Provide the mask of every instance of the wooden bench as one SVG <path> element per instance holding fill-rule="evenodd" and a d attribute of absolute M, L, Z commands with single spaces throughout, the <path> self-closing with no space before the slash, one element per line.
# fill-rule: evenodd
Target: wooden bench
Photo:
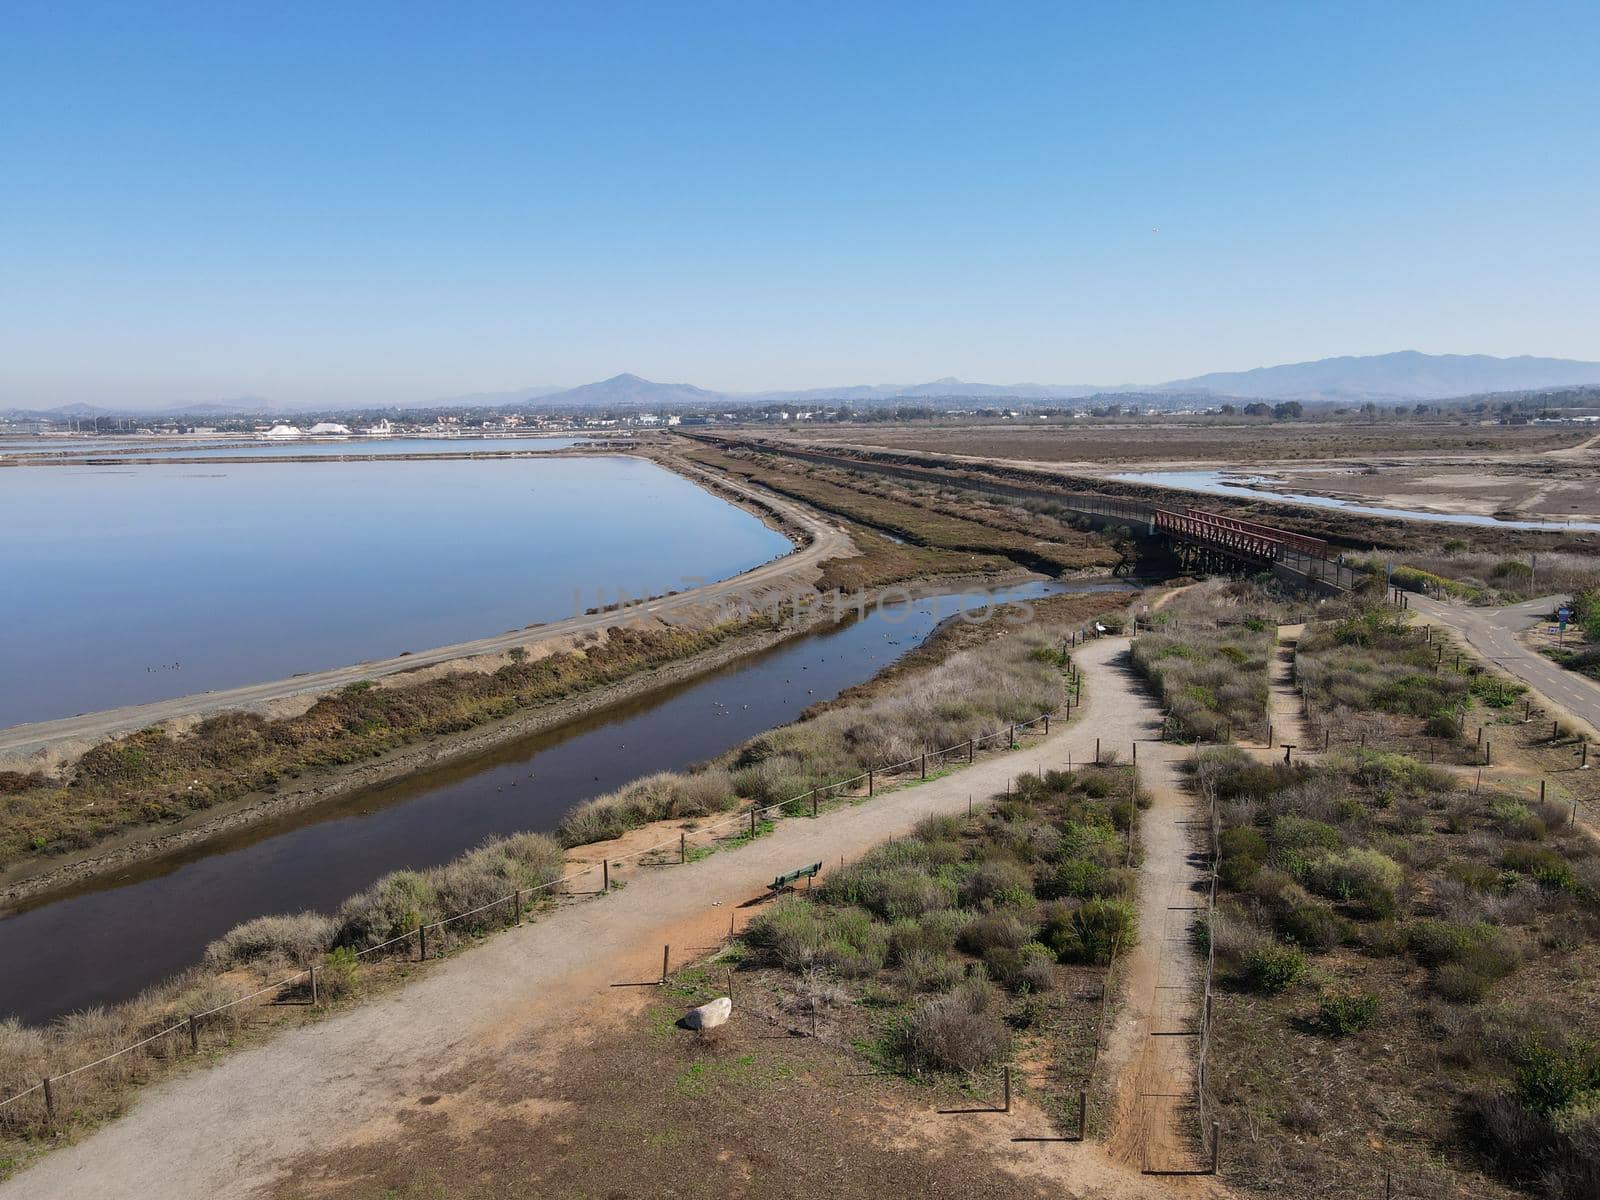
<path fill-rule="evenodd" d="M 790 888 L 797 881 L 802 878 L 807 879 L 809 888 L 809 881 L 819 874 L 822 867 L 821 861 L 806 867 L 801 868 L 776 878 L 769 886 L 770 891 L 775 894 Z"/>

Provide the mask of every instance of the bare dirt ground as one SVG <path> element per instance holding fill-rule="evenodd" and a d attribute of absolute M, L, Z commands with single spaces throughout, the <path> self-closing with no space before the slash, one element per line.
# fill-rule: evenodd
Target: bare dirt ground
<path fill-rule="evenodd" d="M 828 428 L 799 430 L 787 436 L 799 441 L 908 450 L 1067 465 L 1096 466 L 1127 464 L 1148 468 L 1350 459 L 1366 461 L 1375 456 L 1523 455 L 1566 450 L 1600 442 L 1587 430 L 1554 427 L 1485 425 L 1457 422 L 1387 422 L 1371 425 L 1353 422 L 1199 423 L 1165 420 L 1134 423 L 1035 422 L 842 425 Z"/>
<path fill-rule="evenodd" d="M 396 1136 L 405 1128 L 401 1119 L 437 1092 L 441 1069 L 488 1060 L 512 1064 L 533 1038 L 557 1038 L 542 1045 L 581 1047 L 610 1021 L 625 1020 L 639 997 L 616 983 L 642 983 L 658 977 L 662 944 L 691 948 L 716 945 L 772 877 L 797 865 L 859 854 L 933 813 L 962 811 L 970 800 L 1001 792 L 1014 773 L 1093 755 L 1095 736 L 1118 748 L 1150 733 L 1160 718 L 1153 704 L 1113 662 L 1125 656 L 1127 641 L 1118 637 L 1090 644 L 1077 657 L 1089 677 L 1086 707 L 1072 725 L 1018 753 L 998 755 L 961 772 L 818 818 L 781 821 L 771 835 L 689 865 L 632 871 L 621 889 L 593 903 L 574 904 L 427 970 L 402 990 L 226 1058 L 215 1066 L 152 1088 L 123 1119 L 51 1155 L 0 1186 L 0 1197 L 202 1197 L 255 1194 L 282 1184 L 286 1165 L 311 1152 L 343 1152 Z M 487 1096 L 459 1106 L 468 1121 L 522 1119 L 503 1097 Z M 1157 864 L 1186 849 L 1173 829 L 1147 834 L 1147 863 Z M 1119 1035 L 1131 1062 L 1151 1013 Z M 1115 1145 L 1138 1145 L 1144 1137 L 1119 1127 Z M 565 1194 L 586 1194 L 587 1183 Z"/>
<path fill-rule="evenodd" d="M 1278 471 L 1274 482 L 1263 485 L 1265 490 L 1316 494 L 1363 503 L 1457 515 L 1512 517 L 1533 520 L 1589 520 L 1600 516 L 1600 456 L 1586 455 L 1550 462 L 1551 455 L 1529 455 L 1508 463 L 1479 460 L 1437 462 L 1421 465 L 1410 462 L 1353 465 Z"/>
<path fill-rule="evenodd" d="M 1295 677 L 1295 659 L 1299 640 L 1304 631 L 1304 624 L 1278 626 L 1274 658 L 1269 667 L 1269 713 L 1273 731 L 1272 745 L 1294 745 L 1304 753 L 1320 748 L 1311 746 L 1304 719 L 1304 706 L 1298 693 Z"/>
<path fill-rule="evenodd" d="M 1273 468 L 1260 490 L 1305 493 L 1448 515 L 1507 516 L 1553 521 L 1600 518 L 1600 438 L 1578 429 L 1413 423 L 1376 426 L 1286 423 L 1272 426 L 1190 426 L 1174 423 L 1153 423 L 1143 426 L 892 426 L 870 429 L 851 427 L 792 436 L 825 448 L 889 449 L 1091 476 L 1125 470 L 1237 469 L 1258 466 Z"/>

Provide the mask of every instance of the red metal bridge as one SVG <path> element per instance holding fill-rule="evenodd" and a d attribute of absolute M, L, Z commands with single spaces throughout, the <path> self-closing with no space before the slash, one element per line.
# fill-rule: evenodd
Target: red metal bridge
<path fill-rule="evenodd" d="M 1326 560 L 1328 547 L 1325 541 L 1249 521 L 1226 517 L 1190 507 L 1181 512 L 1158 508 L 1153 511 L 1152 527 L 1170 538 L 1188 567 L 1212 567 L 1223 561 L 1250 566 L 1267 566 L 1307 556 Z"/>

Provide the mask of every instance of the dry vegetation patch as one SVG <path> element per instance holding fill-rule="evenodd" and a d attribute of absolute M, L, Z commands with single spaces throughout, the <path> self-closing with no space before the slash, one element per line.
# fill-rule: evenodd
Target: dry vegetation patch
<path fill-rule="evenodd" d="M 1040 1100 L 1068 1133 L 1074 1131 L 1077 1088 L 1086 1086 L 1094 1055 L 1105 966 L 1137 936 L 1135 855 L 1129 841 L 1136 814 L 1132 769 L 1109 766 L 1018 777 L 1011 791 L 971 817 L 929 818 L 911 836 L 888 843 L 856 862 L 829 873 L 814 891 L 780 900 L 745 931 L 742 971 L 759 975 L 780 1011 L 803 1024 L 820 1005 L 822 1029 L 836 1040 L 856 1047 L 879 1068 L 911 1076 L 961 1076 L 992 1093 L 996 1067 L 1024 1059 L 1043 1066 L 1034 1073 L 1047 1085 Z"/>
<path fill-rule="evenodd" d="M 40 774 L 0 773 L 0 864 L 88 847 L 129 827 L 173 821 L 250 793 L 274 788 L 282 781 L 368 759 L 431 736 L 462 731 L 531 707 L 575 695 L 714 647 L 739 634 L 770 628 L 767 617 L 756 616 L 702 630 L 613 627 L 606 638 L 571 652 L 509 662 L 491 673 L 461 671 L 419 682 L 380 687 L 364 681 L 322 697 L 300 715 L 275 719 L 248 712 L 224 712 L 178 734 L 155 727 L 106 741 L 81 756 L 62 779 Z"/>
<path fill-rule="evenodd" d="M 1255 1191 L 1291 1197 L 1334 1197 L 1382 1186 L 1382 1170 L 1394 1171 L 1397 1196 L 1509 1195 L 1524 1187 L 1563 1200 L 1593 1196 L 1600 1181 L 1600 1057 L 1590 1039 L 1600 1011 L 1589 983 L 1600 964 L 1600 859 L 1591 840 L 1568 826 L 1563 812 L 1497 789 L 1469 790 L 1452 773 L 1397 754 L 1339 754 L 1314 765 L 1266 765 L 1234 749 L 1206 751 L 1197 759 L 1196 780 L 1220 816 L 1220 906 L 1216 926 L 1200 932 L 1214 940 L 1219 974 L 1207 1087 L 1230 1135 L 1231 1179 Z"/>
<path fill-rule="evenodd" d="M 1235 737 L 1258 738 L 1264 735 L 1269 709 L 1268 665 L 1275 648 L 1277 625 L 1299 620 L 1316 605 L 1270 583 L 1219 581 L 1189 588 L 1170 603 L 1142 620 L 1145 629 L 1132 644 L 1132 663 L 1157 691 L 1167 712 L 1167 735 L 1183 741 L 1227 742 Z"/>

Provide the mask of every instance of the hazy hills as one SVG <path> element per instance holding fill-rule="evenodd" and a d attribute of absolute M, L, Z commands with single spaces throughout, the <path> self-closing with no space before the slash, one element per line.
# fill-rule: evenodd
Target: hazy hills
<path fill-rule="evenodd" d="M 720 392 L 685 383 L 660 383 L 626 373 L 568 389 L 546 386 L 463 395 L 398 406 L 408 408 L 520 408 L 534 406 L 556 409 L 700 409 L 764 404 L 821 405 L 845 402 L 865 406 L 895 402 L 939 404 L 1070 401 L 1093 395 L 1138 395 L 1138 403 L 1199 404 L 1230 398 L 1349 402 L 1406 402 L 1600 384 L 1600 363 L 1527 356 L 1500 358 L 1484 355 L 1434 355 L 1404 351 L 1374 356 L 1345 356 L 1231 372 L 1217 372 L 1163 383 L 1102 386 L 1082 384 L 985 384 L 946 378 L 915 384 L 879 384 L 741 393 Z M 259 397 L 250 396 L 212 403 L 169 407 L 164 413 L 202 416 L 339 411 L 338 404 L 276 404 Z M 155 414 L 149 409 L 119 409 L 80 403 L 47 410 L 10 410 L 10 417 L 58 417 Z M 348 409 L 372 411 L 388 406 L 356 405 Z"/>
<path fill-rule="evenodd" d="M 1405 400 L 1433 400 L 1483 393 L 1533 390 L 1600 382 L 1600 363 L 1527 356 L 1500 358 L 1483 355 L 1427 355 L 1413 350 L 1363 357 L 1347 356 L 1233 372 L 1214 373 L 1160 385 L 1165 389 L 1198 390 L 1241 397 L 1316 400 L 1382 399 Z"/>
<path fill-rule="evenodd" d="M 538 402 L 555 408 L 602 407 L 618 408 L 712 406 L 717 404 L 849 402 L 863 404 L 928 400 L 1031 401 L 1072 400 L 1087 396 L 1123 393 L 1180 393 L 1189 396 L 1348 401 L 1415 401 L 1508 391 L 1527 391 L 1582 384 L 1600 384 L 1600 362 L 1531 357 L 1499 358 L 1483 355 L 1433 355 L 1407 351 L 1375 356 L 1348 356 L 1234 372 L 1223 372 L 1154 384 L 986 384 L 947 378 L 911 385 L 884 384 L 726 394 L 680 383 L 655 383 L 630 374 L 543 395 Z"/>

